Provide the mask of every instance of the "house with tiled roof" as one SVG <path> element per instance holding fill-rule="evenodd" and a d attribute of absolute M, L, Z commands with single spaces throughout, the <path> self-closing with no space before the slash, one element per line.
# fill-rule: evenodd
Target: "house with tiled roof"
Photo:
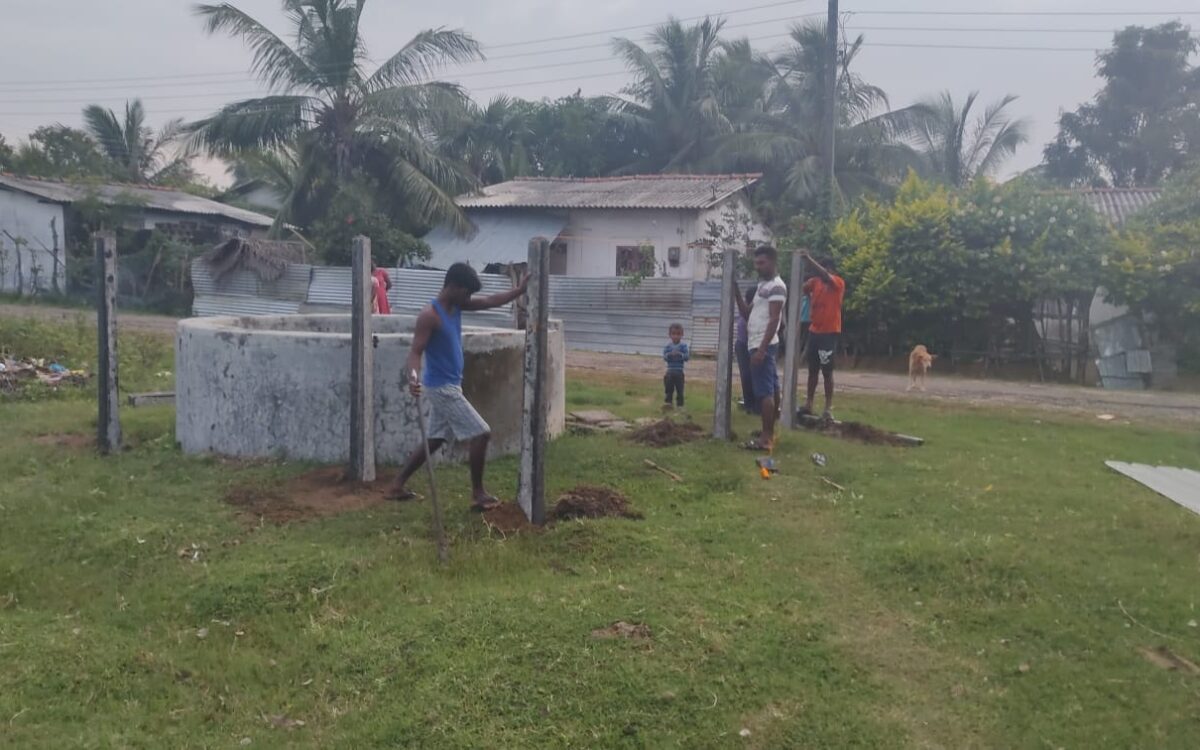
<path fill-rule="evenodd" d="M 709 221 L 721 222 L 730 213 L 752 217 L 748 192 L 761 176 L 755 174 L 681 175 L 672 174 L 593 178 L 523 178 L 489 186 L 456 199 L 475 229 L 466 237 L 441 226 L 424 238 L 432 250 L 430 265 L 440 269 L 463 260 L 482 270 L 492 265 L 525 262 L 529 239 L 543 235 L 552 241 L 551 274 L 584 277 L 611 277 L 642 273 L 675 278 L 705 279 L 710 272 L 708 240 Z M 764 239 L 770 235 L 764 227 L 753 225 L 752 236 Z"/>

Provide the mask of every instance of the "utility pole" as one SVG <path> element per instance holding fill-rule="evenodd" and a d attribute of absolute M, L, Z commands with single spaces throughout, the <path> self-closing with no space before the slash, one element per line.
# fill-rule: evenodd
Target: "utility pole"
<path fill-rule="evenodd" d="M 825 218 L 830 221 L 834 213 L 834 198 L 836 194 L 835 159 L 835 149 L 837 118 L 837 86 L 839 66 L 839 9 L 838 0 L 828 0 L 828 11 L 826 47 L 827 62 L 823 84 L 825 94 L 825 109 L 823 113 L 822 156 L 826 180 L 826 193 Z"/>

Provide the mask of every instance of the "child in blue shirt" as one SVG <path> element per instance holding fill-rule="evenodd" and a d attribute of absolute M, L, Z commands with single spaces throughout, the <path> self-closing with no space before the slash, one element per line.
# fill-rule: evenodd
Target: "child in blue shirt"
<path fill-rule="evenodd" d="M 673 395 L 677 408 L 684 408 L 684 365 L 690 358 L 689 345 L 683 342 L 684 330 L 682 324 L 676 323 L 670 326 L 669 331 L 671 342 L 664 347 L 663 356 L 667 366 L 664 382 L 666 400 L 665 405 L 669 407 L 672 403 Z"/>

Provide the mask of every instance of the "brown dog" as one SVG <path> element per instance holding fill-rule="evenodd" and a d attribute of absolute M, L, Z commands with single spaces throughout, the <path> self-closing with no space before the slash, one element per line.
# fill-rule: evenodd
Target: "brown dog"
<path fill-rule="evenodd" d="M 926 374 L 931 367 L 936 356 L 929 353 L 925 345 L 917 345 L 910 354 L 909 361 L 909 372 L 910 382 L 907 390 L 911 391 L 915 388 L 925 391 Z"/>

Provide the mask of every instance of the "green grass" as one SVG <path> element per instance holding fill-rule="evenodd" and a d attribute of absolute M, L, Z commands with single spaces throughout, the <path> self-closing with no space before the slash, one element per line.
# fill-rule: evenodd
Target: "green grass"
<path fill-rule="evenodd" d="M 1200 467 L 1200 436 L 1180 430 L 1096 423 L 1057 415 L 964 408 L 851 396 L 839 414 L 928 438 L 923 449 L 876 448 L 801 434 L 784 436 L 777 454 L 783 473 L 769 482 L 757 478 L 751 455 L 712 441 L 654 451 L 613 436 L 567 437 L 552 443 L 547 470 L 550 496 L 581 482 L 614 485 L 629 495 L 646 520 L 563 523 L 542 533 L 501 538 L 468 511 L 466 471 L 456 466 L 439 470 L 452 542 L 452 565 L 437 567 L 426 504 L 390 506 L 287 527 L 246 528 L 221 500 L 231 485 L 276 482 L 308 467 L 283 464 L 253 466 L 180 456 L 173 442 L 171 409 L 125 410 L 123 418 L 132 449 L 110 459 L 34 441 L 36 435 L 91 432 L 95 411 L 84 401 L 6 404 L 0 414 L 0 745 L 16 747 L 235 747 L 247 736 L 255 747 L 1193 747 L 1200 730 L 1200 678 L 1159 670 L 1135 650 L 1161 644 L 1200 662 L 1200 567 L 1200 519 L 1104 468 L 1107 457 Z M 659 399 L 659 383 L 570 378 L 570 406 L 606 408 L 628 417 L 652 414 Z M 618 619 L 650 625 L 650 641 L 595 641 L 589 633 Z M 517 462 L 506 458 L 491 465 L 492 489 L 512 492 Z M 679 485 L 641 465 L 646 456 L 686 477 Z M 306 723 L 293 731 L 270 725 L 280 715 Z M 824 471 L 807 460 L 814 449 L 830 456 Z M 695 386 L 689 394 L 693 408 L 710 399 Z M 848 488 L 843 494 L 818 479 L 819 474 Z"/>
<path fill-rule="evenodd" d="M 15 316 L 0 318 L 0 355 L 18 358 L 39 358 L 58 362 L 68 368 L 95 374 L 98 351 L 96 327 L 80 311 L 72 324 L 68 325 Z M 119 385 L 122 395 L 147 391 L 171 390 L 173 386 L 174 351 L 171 340 L 156 335 L 123 331 L 118 336 Z M 0 394 L 0 406 L 11 400 L 39 401 L 61 399 L 87 399 L 95 397 L 95 380 L 89 387 L 46 388 L 38 384 L 27 386 L 17 395 Z"/>

